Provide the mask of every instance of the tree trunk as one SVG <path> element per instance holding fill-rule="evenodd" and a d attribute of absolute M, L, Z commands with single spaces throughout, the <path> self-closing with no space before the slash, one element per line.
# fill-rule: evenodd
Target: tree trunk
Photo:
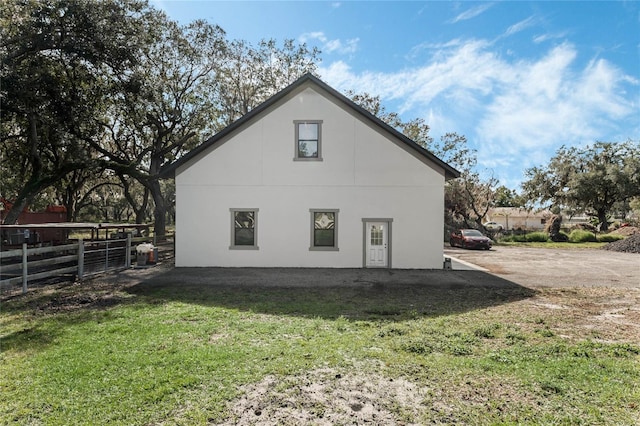
<path fill-rule="evenodd" d="M 69 222 L 75 222 L 77 216 L 76 207 L 76 200 L 74 199 L 70 199 L 63 205 L 65 205 L 66 211 L 66 221 Z"/>
<path fill-rule="evenodd" d="M 32 170 L 30 179 L 26 181 L 16 200 L 4 219 L 4 224 L 16 224 L 20 214 L 26 207 L 30 205 L 36 195 L 42 188 L 38 181 L 42 171 L 42 163 L 39 155 L 38 146 L 37 115 L 34 111 L 30 111 L 28 115 L 29 125 L 27 140 L 29 144 L 30 151 L 29 160 L 31 164 Z"/>
<path fill-rule="evenodd" d="M 71 185 L 69 185 L 65 191 L 64 198 L 62 203 L 65 207 L 66 211 L 66 222 L 74 222 L 76 218 L 76 204 L 77 200 L 75 191 L 72 190 Z"/>
<path fill-rule="evenodd" d="M 154 234 L 162 240 L 166 234 L 166 203 L 161 188 L 158 176 L 162 162 L 162 157 L 153 155 L 151 159 L 149 171 L 149 178 L 145 185 L 149 190 L 154 201 Z"/>
<path fill-rule="evenodd" d="M 144 189 L 143 201 L 142 204 L 139 209 L 134 209 L 136 217 L 136 222 L 137 224 L 141 224 L 145 222 L 147 211 L 149 196 L 149 190 L 146 186 Z"/>
<path fill-rule="evenodd" d="M 145 222 L 149 198 L 149 189 L 146 185 L 146 183 L 139 179 L 137 180 L 143 184 L 144 191 L 142 199 L 142 202 L 140 206 L 137 205 L 134 197 L 130 190 L 130 186 L 129 182 L 124 175 L 119 175 L 120 180 L 124 191 L 125 198 L 134 212 L 135 214 L 135 221 L 137 224 L 141 224 Z"/>
<path fill-rule="evenodd" d="M 166 234 L 166 203 L 162 194 L 159 181 L 155 179 L 150 182 L 150 188 L 151 194 L 155 204 L 154 211 L 154 233 L 156 237 L 163 239 Z"/>
<path fill-rule="evenodd" d="M 608 230 L 607 211 L 603 209 L 601 209 L 597 211 L 597 213 L 598 219 L 600 223 L 600 231 L 606 232 Z"/>
<path fill-rule="evenodd" d="M 4 224 L 11 225 L 16 224 L 19 218 L 20 213 L 29 205 L 33 197 L 22 197 L 17 200 L 13 205 L 5 217 Z"/>

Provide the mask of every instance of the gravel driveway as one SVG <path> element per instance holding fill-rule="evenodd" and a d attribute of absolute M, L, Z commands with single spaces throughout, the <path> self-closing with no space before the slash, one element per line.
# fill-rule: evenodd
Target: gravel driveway
<path fill-rule="evenodd" d="M 490 273 L 526 287 L 597 287 L 640 288 L 640 254 L 614 252 L 597 249 L 584 249 L 578 248 L 556 249 L 498 246 L 489 251 L 468 250 L 445 247 L 445 256 L 480 266 Z"/>

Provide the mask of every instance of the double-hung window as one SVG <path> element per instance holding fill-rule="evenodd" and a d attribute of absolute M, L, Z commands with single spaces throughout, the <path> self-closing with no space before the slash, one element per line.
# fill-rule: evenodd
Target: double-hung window
<path fill-rule="evenodd" d="M 294 120 L 295 130 L 295 153 L 294 160 L 303 161 L 322 161 L 322 132 L 321 130 L 322 120 Z"/>
<path fill-rule="evenodd" d="M 258 250 L 257 239 L 257 222 L 258 209 L 234 209 L 230 209 L 231 215 L 231 242 L 230 249 L 250 249 Z"/>
<path fill-rule="evenodd" d="M 310 250 L 321 251 L 338 251 L 338 209 L 310 209 L 311 219 L 311 239 Z"/>

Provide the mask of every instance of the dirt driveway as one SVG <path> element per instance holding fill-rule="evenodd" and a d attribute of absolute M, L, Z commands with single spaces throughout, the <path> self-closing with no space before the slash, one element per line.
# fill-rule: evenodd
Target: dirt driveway
<path fill-rule="evenodd" d="M 499 246 L 489 251 L 469 250 L 445 247 L 445 256 L 471 263 L 485 269 L 490 273 L 510 281 L 530 288 L 551 287 L 591 287 L 640 288 L 640 254 L 614 252 L 597 249 L 581 249 L 577 248 L 559 249 L 534 248 Z"/>

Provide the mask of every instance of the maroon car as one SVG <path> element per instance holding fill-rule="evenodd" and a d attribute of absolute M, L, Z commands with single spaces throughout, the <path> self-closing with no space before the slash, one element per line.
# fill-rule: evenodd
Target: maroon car
<path fill-rule="evenodd" d="M 473 229 L 461 229 L 453 232 L 450 237 L 450 244 L 452 247 L 471 248 L 485 249 L 487 250 L 491 249 L 492 243 L 491 239 L 483 235 L 480 231 Z"/>

